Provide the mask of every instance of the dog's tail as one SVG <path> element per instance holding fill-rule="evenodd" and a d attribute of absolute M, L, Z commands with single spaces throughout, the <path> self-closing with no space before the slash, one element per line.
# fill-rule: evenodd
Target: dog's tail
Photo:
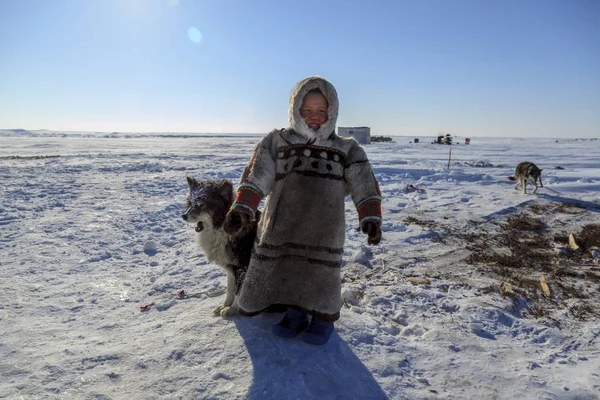
<path fill-rule="evenodd" d="M 508 179 L 512 181 L 516 181 L 517 180 L 515 176 L 509 176 Z"/>

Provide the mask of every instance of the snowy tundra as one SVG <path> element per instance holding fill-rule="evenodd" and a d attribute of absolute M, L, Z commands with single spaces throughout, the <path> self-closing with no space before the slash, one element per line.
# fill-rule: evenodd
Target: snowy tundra
<path fill-rule="evenodd" d="M 458 137 L 452 146 L 431 144 L 431 138 L 393 137 L 394 141 L 365 146 L 383 193 L 383 240 L 379 246 L 367 246 L 365 236 L 356 230 L 357 218 L 350 199 L 346 200 L 347 232 L 343 271 L 343 310 L 331 341 L 319 348 L 273 336 L 270 327 L 281 318 L 281 314 L 224 318 L 212 313 L 224 301 L 225 273 L 206 259 L 194 242 L 194 228 L 181 219 L 187 188 L 186 177 L 238 180 L 260 135 L 186 135 L 29 132 L 3 130 L 0 137 L 0 399 L 596 399 L 600 398 L 600 271 L 595 231 L 600 221 L 600 140 L 588 139 L 472 138 L 470 146 Z M 544 186 L 534 195 L 521 193 L 507 178 L 521 161 L 535 162 L 543 171 Z M 582 249 L 576 250 L 563 239 L 573 233 Z"/>

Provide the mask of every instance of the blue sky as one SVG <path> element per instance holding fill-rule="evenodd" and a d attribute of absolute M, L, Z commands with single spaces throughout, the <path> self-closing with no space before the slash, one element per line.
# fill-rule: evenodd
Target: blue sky
<path fill-rule="evenodd" d="M 336 86 L 340 99 L 338 126 L 371 125 L 372 134 L 430 136 L 443 132 L 462 136 L 561 137 L 600 137 L 600 1 L 594 0 L 307 0 L 198 0 L 0 0 L 0 128 L 138 132 L 168 132 L 259 133 L 286 126 L 288 97 L 294 83 L 309 75 L 322 75 Z"/>

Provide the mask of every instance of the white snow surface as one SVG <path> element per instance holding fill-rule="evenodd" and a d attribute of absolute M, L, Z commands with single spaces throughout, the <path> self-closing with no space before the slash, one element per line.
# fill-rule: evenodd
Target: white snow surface
<path fill-rule="evenodd" d="M 236 185 L 261 135 L 203 135 L 24 133 L 0 130 L 0 399 L 591 399 L 600 399 L 600 325 L 597 315 L 579 321 L 563 309 L 549 318 L 524 317 L 496 288 L 500 281 L 465 262 L 465 245 L 435 240 L 437 230 L 406 222 L 407 216 L 461 229 L 512 215 L 530 204 L 549 205 L 567 201 L 585 205 L 585 213 L 542 216 L 564 219 L 564 235 L 586 224 L 600 224 L 600 141 L 593 139 L 472 138 L 471 144 L 434 145 L 428 137 L 415 144 L 407 136 L 365 146 L 383 194 L 383 239 L 379 246 L 367 246 L 365 236 L 356 230 L 357 214 L 349 198 L 346 203 L 347 235 L 342 273 L 344 305 L 331 340 L 324 346 L 308 346 L 299 339 L 285 340 L 272 335 L 271 328 L 283 314 L 223 318 L 212 313 L 224 300 L 225 273 L 207 260 L 195 243 L 195 230 L 181 219 L 187 190 L 186 175 L 201 179 L 230 178 Z M 533 161 L 543 170 L 543 187 L 536 195 L 520 193 L 508 179 L 520 161 Z M 587 292 L 596 305 L 600 299 L 598 281 L 587 281 Z M 426 277 L 430 284 L 412 284 L 407 277 Z M 405 191 L 409 183 L 424 191 Z M 139 307 L 155 303 L 143 312 Z"/>

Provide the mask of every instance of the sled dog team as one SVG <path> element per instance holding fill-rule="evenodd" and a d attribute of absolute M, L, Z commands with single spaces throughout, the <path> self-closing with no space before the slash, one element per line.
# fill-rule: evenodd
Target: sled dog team
<path fill-rule="evenodd" d="M 198 180 L 188 177 L 188 195 L 184 220 L 195 225 L 197 243 L 209 260 L 222 268 L 227 273 L 227 288 L 225 302 L 214 311 L 223 316 L 243 315 L 252 316 L 265 311 L 285 311 L 283 319 L 272 328 L 273 334 L 285 338 L 300 337 L 304 342 L 315 345 L 325 345 L 334 331 L 334 321 L 340 318 L 341 300 L 341 271 L 345 232 L 345 198 L 350 195 L 358 214 L 359 228 L 367 237 L 367 244 L 377 245 L 382 238 L 381 192 L 365 152 L 355 140 L 337 136 L 335 129 L 339 104 L 335 87 L 323 78 L 314 76 L 298 82 L 292 91 L 289 102 L 289 128 L 270 131 L 256 146 L 253 154 L 242 175 L 237 191 L 229 180 Z M 532 182 L 536 193 L 538 179 L 541 187 L 541 169 L 529 162 L 519 163 L 511 180 L 516 180 L 525 194 L 527 181 Z M 257 208 L 264 199 L 262 213 Z"/>

